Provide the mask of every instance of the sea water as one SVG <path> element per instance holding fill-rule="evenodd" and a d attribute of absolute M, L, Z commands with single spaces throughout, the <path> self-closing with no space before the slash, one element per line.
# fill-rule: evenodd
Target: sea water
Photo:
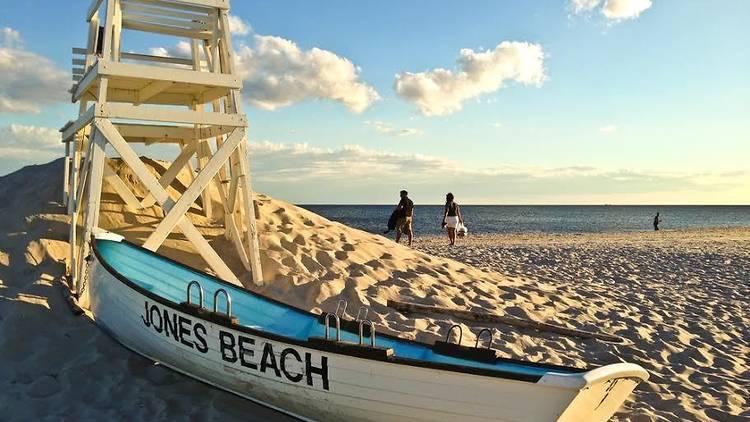
<path fill-rule="evenodd" d="M 672 229 L 722 227 L 750 227 L 750 206 L 535 206 L 465 205 L 460 209 L 471 233 L 525 233 L 530 232 L 555 233 L 631 231 L 653 230 L 652 224 L 656 212 L 660 212 L 660 229 Z M 301 205 L 302 207 L 327 218 L 369 232 L 383 232 L 386 228 L 388 218 L 395 207 L 390 205 Z M 415 205 L 413 227 L 416 235 L 442 234 L 441 224 L 444 208 L 440 205 Z"/>

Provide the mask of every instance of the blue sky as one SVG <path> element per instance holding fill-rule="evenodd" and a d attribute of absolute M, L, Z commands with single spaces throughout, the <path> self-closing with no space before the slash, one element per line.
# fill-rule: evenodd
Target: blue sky
<path fill-rule="evenodd" d="M 232 13 L 252 29 L 235 35 L 235 48 L 246 64 L 245 86 L 257 190 L 297 203 L 389 203 L 404 186 L 424 202 L 437 203 L 448 189 L 468 203 L 747 203 L 750 196 L 750 124 L 748 120 L 750 89 L 745 77 L 750 69 L 750 26 L 750 1 L 623 0 L 481 1 L 466 3 L 444 1 L 232 1 Z M 5 40 L 5 49 L 24 50 L 47 59 L 62 70 L 69 73 L 70 47 L 83 45 L 86 37 L 84 14 L 89 1 L 78 0 L 66 2 L 3 2 L 0 6 L 0 28 L 12 28 L 16 41 Z M 58 128 L 77 113 L 75 106 L 47 98 L 34 112 L 0 111 L 0 175 L 30 163 L 50 161 L 55 152 L 31 154 L 18 145 L 38 132 L 18 127 Z M 440 67 L 468 77 L 450 80 L 453 96 L 430 97 L 418 90 Z M 494 51 L 494 66 L 480 75 L 484 82 L 467 83 L 477 76 L 457 63 L 462 49 L 471 49 L 470 60 L 482 60 Z M 156 47 L 174 48 L 179 41 L 127 33 L 125 48 L 144 52 Z M 282 42 L 304 58 L 268 65 L 261 41 L 276 49 Z M 507 62 L 537 49 L 543 54 L 524 71 L 507 70 Z M 268 86 L 268 76 L 285 75 L 296 82 L 287 87 Z M 323 50 L 339 61 L 330 69 L 312 49 Z M 345 82 L 342 86 L 319 88 L 331 82 L 331 74 Z M 0 100 L 9 90 L 8 81 L 0 78 Z M 413 75 L 397 90 L 397 76 Z M 352 64 L 353 75 L 344 70 L 346 61 Z M 170 157 L 170 151 L 157 151 L 153 155 Z M 3 142 L 18 137 L 3 150 Z"/>

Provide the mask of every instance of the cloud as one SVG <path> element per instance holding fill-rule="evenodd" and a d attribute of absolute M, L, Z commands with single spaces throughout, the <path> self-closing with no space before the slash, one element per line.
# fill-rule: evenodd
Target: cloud
<path fill-rule="evenodd" d="M 237 67 L 244 80 L 245 97 L 251 104 L 264 109 L 273 110 L 309 99 L 321 99 L 339 102 L 355 113 L 360 113 L 380 98 L 375 89 L 361 80 L 359 74 L 361 70 L 349 60 L 329 51 L 317 48 L 302 50 L 292 41 L 280 37 L 255 35 L 253 46 L 241 44 L 237 49 L 236 59 Z"/>
<path fill-rule="evenodd" d="M 61 135 L 59 131 L 51 128 L 13 124 L 5 126 L 0 126 L 0 154 L 5 158 L 32 158 L 44 161 L 54 156 L 59 156 L 62 150 Z"/>
<path fill-rule="evenodd" d="M 157 47 L 149 49 L 149 53 L 152 55 L 164 57 L 175 57 L 188 58 L 192 56 L 191 44 L 186 41 L 180 41 L 175 46 L 166 48 L 164 47 Z"/>
<path fill-rule="evenodd" d="M 644 11 L 652 6 L 652 0 L 607 0 L 604 5 L 602 12 L 608 19 L 619 20 L 624 20 L 636 18 Z"/>
<path fill-rule="evenodd" d="M 524 42 L 515 42 L 503 41 L 494 50 L 476 51 L 469 49 L 461 49 L 458 61 L 458 69 L 454 71 L 440 68 L 418 73 L 404 72 L 396 75 L 395 88 L 398 95 L 404 99 L 415 103 L 422 114 L 428 116 L 438 116 L 451 114 L 459 111 L 466 100 L 499 90 L 506 81 L 513 81 L 524 85 L 541 86 L 546 78 L 544 68 L 544 53 L 541 45 Z"/>
<path fill-rule="evenodd" d="M 9 27 L 4 27 L 0 32 L 0 47 L 11 48 L 20 48 L 23 44 L 20 32 Z"/>
<path fill-rule="evenodd" d="M 571 4 L 575 13 L 579 14 L 586 13 L 591 11 L 599 5 L 601 0 L 570 0 Z"/>
<path fill-rule="evenodd" d="M 315 147 L 308 144 L 286 144 L 263 141 L 250 143 L 254 183 L 259 190 L 298 203 L 388 203 L 400 189 L 406 188 L 422 203 L 437 203 L 448 190 L 457 193 L 465 203 L 608 203 L 628 201 L 635 204 L 648 198 L 649 202 L 670 201 L 678 203 L 692 202 L 695 197 L 704 198 L 715 193 L 737 189 L 750 183 L 750 171 L 714 173 L 665 172 L 634 169 L 618 169 L 610 170 L 587 166 L 552 167 L 506 166 L 501 165 L 484 168 L 470 168 L 451 160 L 419 154 L 400 154 L 373 150 L 354 145 L 333 149 Z"/>
<path fill-rule="evenodd" d="M 413 128 L 395 128 L 390 124 L 385 122 L 379 121 L 365 121 L 365 124 L 372 127 L 380 133 L 391 136 L 401 137 L 406 136 L 421 135 L 424 133 L 421 129 Z"/>
<path fill-rule="evenodd" d="M 637 18 L 640 14 L 652 6 L 652 0 L 604 0 L 603 6 L 600 9 L 601 14 L 607 19 L 611 21 L 619 21 Z M 570 0 L 570 4 L 575 14 L 587 14 L 598 8 L 602 4 L 602 0 Z"/>
<path fill-rule="evenodd" d="M 40 113 L 41 107 L 70 99 L 67 90 L 72 83 L 67 73 L 57 67 L 52 61 L 40 55 L 19 49 L 22 44 L 20 33 L 10 28 L 3 28 L 0 32 L 0 113 Z"/>
<path fill-rule="evenodd" d="M 248 34 L 251 30 L 251 26 L 236 15 L 229 15 L 228 20 L 230 31 L 232 34 L 239 35 L 244 35 Z"/>
<path fill-rule="evenodd" d="M 616 125 L 612 124 L 608 124 L 599 128 L 599 131 L 602 133 L 611 133 L 616 131 L 620 128 Z"/>

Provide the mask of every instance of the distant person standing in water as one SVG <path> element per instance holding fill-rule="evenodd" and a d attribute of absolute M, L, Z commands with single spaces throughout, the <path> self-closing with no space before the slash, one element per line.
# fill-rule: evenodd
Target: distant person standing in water
<path fill-rule="evenodd" d="M 658 226 L 661 221 L 659 212 L 657 212 L 655 218 L 654 216 L 653 224 L 654 230 L 658 232 L 659 228 Z"/>
<path fill-rule="evenodd" d="M 459 205 L 454 200 L 454 196 L 451 192 L 446 195 L 445 213 L 444 211 L 443 227 L 446 227 L 450 243 L 448 245 L 455 245 L 456 233 L 456 229 L 459 223 L 463 224 L 463 218 L 462 218 Z"/>
<path fill-rule="evenodd" d="M 399 244 L 402 234 L 406 234 L 408 238 L 408 245 L 412 246 L 413 234 L 412 225 L 414 205 L 412 200 L 408 198 L 408 192 L 405 190 L 400 190 L 400 201 L 396 207 L 396 212 L 398 212 L 399 216 L 396 222 L 396 236 L 395 241 Z"/>

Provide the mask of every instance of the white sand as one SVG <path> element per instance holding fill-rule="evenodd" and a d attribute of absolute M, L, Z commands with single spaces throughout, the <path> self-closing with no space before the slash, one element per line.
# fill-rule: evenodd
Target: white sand
<path fill-rule="evenodd" d="M 643 241 L 632 235 L 613 235 L 610 240 L 585 237 L 475 239 L 476 245 L 450 250 L 429 240 L 418 239 L 417 247 L 486 268 L 482 270 L 450 259 L 433 256 L 398 245 L 386 238 L 348 228 L 286 203 L 260 195 L 259 228 L 265 279 L 273 281 L 259 291 L 288 303 L 316 311 L 334 309 L 339 298 L 345 298 L 354 314 L 361 303 L 371 307 L 370 316 L 382 330 L 427 342 L 443 337 L 452 323 L 462 323 L 466 345 L 482 327 L 440 316 L 406 317 L 384 306 L 388 299 L 495 312 L 580 328 L 609 330 L 630 340 L 626 346 L 547 335 L 540 339 L 505 326 L 496 326 L 495 345 L 507 355 L 574 365 L 597 364 L 626 360 L 642 364 L 653 373 L 653 381 L 638 389 L 633 403 L 617 417 L 621 420 L 665 420 L 749 417 L 746 394 L 748 379 L 747 275 L 749 231 L 664 233 L 661 243 Z M 219 418 L 267 420 L 276 416 L 261 408 L 154 365 L 111 340 L 84 317 L 72 317 L 55 285 L 67 252 L 67 221 L 59 204 L 61 162 L 28 168 L 0 179 L 0 374 L 0 415 L 16 421 L 40 417 L 82 419 L 126 419 Z M 162 214 L 158 208 L 127 212 L 112 193 L 106 189 L 101 224 L 137 242 L 142 241 Z M 207 268 L 179 234 L 172 235 L 160 252 L 201 269 Z M 191 218 L 217 249 L 229 248 L 215 222 L 191 214 Z M 121 175 L 132 185 L 134 179 L 124 169 Z M 665 249 L 677 242 L 686 243 L 679 248 Z M 229 263 L 237 271 L 239 262 Z"/>

